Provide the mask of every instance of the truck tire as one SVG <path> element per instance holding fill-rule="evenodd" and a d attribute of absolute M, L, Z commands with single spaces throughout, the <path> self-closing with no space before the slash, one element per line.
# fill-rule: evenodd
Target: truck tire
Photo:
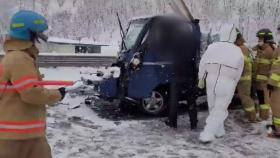
<path fill-rule="evenodd" d="M 149 97 L 142 99 L 140 107 L 143 113 L 153 116 L 159 116 L 165 113 L 167 109 L 167 98 L 165 93 L 161 91 L 157 90 L 154 90 Z"/>

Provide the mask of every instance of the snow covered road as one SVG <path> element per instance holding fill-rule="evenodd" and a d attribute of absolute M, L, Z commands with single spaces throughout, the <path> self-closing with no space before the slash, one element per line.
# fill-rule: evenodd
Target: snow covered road
<path fill-rule="evenodd" d="M 51 146 L 54 158 L 190 158 L 198 158 L 202 157 L 217 158 L 276 158 L 280 157 L 280 140 L 271 139 L 266 137 L 265 128 L 265 123 L 247 124 L 242 119 L 243 112 L 237 111 L 231 111 L 229 118 L 226 122 L 226 126 L 227 134 L 225 138 L 218 139 L 211 144 L 203 145 L 197 139 L 200 131 L 202 130 L 207 113 L 202 111 L 199 115 L 200 118 L 199 127 L 195 132 L 190 130 L 189 125 L 188 116 L 184 115 L 180 116 L 179 121 L 179 128 L 175 130 L 166 127 L 163 122 L 164 118 L 159 118 L 139 120 L 128 120 L 116 121 L 103 119 L 99 117 L 98 113 L 83 104 L 84 96 L 73 97 L 67 96 L 63 104 L 48 109 L 48 123 L 47 127 L 48 133 L 47 135 Z M 79 79 L 79 70 L 72 68 L 60 68 L 56 69 L 41 69 L 47 79 L 62 79 L 75 80 Z"/>

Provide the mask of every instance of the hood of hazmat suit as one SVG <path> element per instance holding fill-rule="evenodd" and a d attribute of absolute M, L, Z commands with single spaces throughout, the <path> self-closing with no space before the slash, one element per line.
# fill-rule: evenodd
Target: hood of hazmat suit
<path fill-rule="evenodd" d="M 234 25 L 232 24 L 226 24 L 228 25 L 223 25 L 219 31 L 219 33 L 218 33 L 220 36 L 220 42 L 225 42 L 234 43 L 237 37 L 237 33 Z"/>

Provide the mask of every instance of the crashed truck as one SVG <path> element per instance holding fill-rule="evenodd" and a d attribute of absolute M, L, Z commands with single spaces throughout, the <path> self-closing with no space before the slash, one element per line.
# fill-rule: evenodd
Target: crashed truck
<path fill-rule="evenodd" d="M 123 39 L 117 61 L 110 67 L 103 71 L 99 71 L 92 76 L 83 79 L 87 85 L 94 85 L 95 92 L 98 92 L 98 101 L 110 101 L 115 103 L 117 101 L 121 108 L 125 108 L 128 106 L 138 106 L 144 113 L 152 115 L 160 115 L 165 112 L 168 107 L 170 92 L 170 85 L 176 73 L 181 73 L 184 77 L 182 86 L 179 95 L 179 100 L 184 101 L 187 94 L 195 92 L 198 70 L 198 62 L 200 58 L 200 42 L 201 36 L 199 20 L 188 20 L 179 16 L 156 16 L 152 17 L 135 19 L 130 21 L 127 29 L 123 33 Z M 92 102 L 93 98 L 89 97 L 85 102 L 89 104 Z M 98 77 L 103 79 L 96 80 Z"/>

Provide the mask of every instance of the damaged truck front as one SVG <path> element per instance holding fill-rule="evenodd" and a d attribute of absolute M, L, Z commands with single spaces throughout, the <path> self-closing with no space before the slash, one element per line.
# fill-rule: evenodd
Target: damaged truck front
<path fill-rule="evenodd" d="M 180 100 L 185 100 L 187 93 L 193 92 L 197 79 L 197 64 L 200 54 L 200 43 L 201 33 L 198 21 L 188 21 L 184 18 L 172 16 L 155 16 L 155 17 L 135 19 L 130 22 L 127 30 L 124 34 L 120 52 L 117 60 L 107 71 L 110 77 L 104 77 L 95 87 L 99 92 L 100 98 L 107 100 L 119 100 L 121 107 L 133 105 L 139 106 L 145 113 L 153 115 L 160 115 L 167 109 L 170 92 L 170 84 L 173 79 L 175 74 L 179 72 L 183 78 L 180 79 L 184 82 L 180 91 Z M 107 76 L 103 73 L 99 73 L 99 76 Z"/>

